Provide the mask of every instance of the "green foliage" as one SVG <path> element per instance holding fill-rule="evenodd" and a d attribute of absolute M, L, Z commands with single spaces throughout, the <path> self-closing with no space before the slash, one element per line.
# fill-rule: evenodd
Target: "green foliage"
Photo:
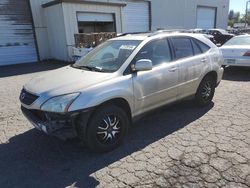
<path fill-rule="evenodd" d="M 234 12 L 234 10 L 230 10 L 228 17 L 228 25 L 232 27 L 234 27 L 232 26 L 236 23 L 244 23 L 245 21 L 245 16 L 241 17 L 240 12 Z M 249 19 L 248 19 L 250 22 L 250 16 L 249 14 Z"/>
<path fill-rule="evenodd" d="M 228 17 L 229 20 L 232 20 L 234 16 L 234 11 L 232 10 L 230 10 Z"/>

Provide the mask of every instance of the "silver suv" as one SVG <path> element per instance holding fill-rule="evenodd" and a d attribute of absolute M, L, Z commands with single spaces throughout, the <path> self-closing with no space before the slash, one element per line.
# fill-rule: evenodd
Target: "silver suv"
<path fill-rule="evenodd" d="M 201 34 L 195 34 L 173 33 L 162 32 L 162 33 L 127 35 L 112 39 L 102 44 L 97 47 L 87 55 L 72 65 L 48 72 L 33 79 L 24 86 L 20 94 L 21 108 L 24 114 L 27 118 L 37 129 L 54 136 L 64 139 L 78 136 L 81 140 L 85 142 L 90 149 L 96 151 L 109 151 L 121 144 L 132 122 L 146 112 L 188 97 L 193 97 L 196 103 L 201 106 L 207 105 L 213 98 L 216 86 L 220 83 L 223 73 L 221 66 L 223 62 L 223 57 L 221 51 L 209 40 Z"/>

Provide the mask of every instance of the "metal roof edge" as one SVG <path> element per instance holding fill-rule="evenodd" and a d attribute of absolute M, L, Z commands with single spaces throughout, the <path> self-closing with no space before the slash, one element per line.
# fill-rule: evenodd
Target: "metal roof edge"
<path fill-rule="evenodd" d="M 72 3 L 87 4 L 103 5 L 123 6 L 125 6 L 128 4 L 126 3 L 120 2 L 108 1 L 110 2 L 96 1 L 80 0 L 55 0 L 51 1 L 47 3 L 42 4 L 42 7 L 45 8 L 56 5 L 62 3 Z"/>

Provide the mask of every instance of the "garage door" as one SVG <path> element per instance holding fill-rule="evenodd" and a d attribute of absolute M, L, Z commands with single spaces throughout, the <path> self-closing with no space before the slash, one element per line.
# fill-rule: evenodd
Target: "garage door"
<path fill-rule="evenodd" d="M 215 26 L 216 12 L 216 8 L 210 7 L 212 8 L 208 7 L 198 7 L 197 10 L 197 28 L 208 29 L 214 28 Z"/>
<path fill-rule="evenodd" d="M 87 22 L 113 22 L 113 15 L 108 13 L 94 13 L 82 12 L 84 13 L 79 13 L 77 14 L 78 20 L 78 21 Z"/>
<path fill-rule="evenodd" d="M 149 31 L 149 3 L 147 2 L 128 2 L 127 7 L 126 5 L 123 9 L 124 25 L 123 33 L 131 32 L 144 32 Z"/>
<path fill-rule="evenodd" d="M 0 3 L 0 66 L 3 65 L 16 64 L 20 63 L 35 62 L 37 61 L 37 54 L 34 39 L 34 35 L 32 25 L 32 17 L 30 12 L 28 0 L 1 0 Z"/>
<path fill-rule="evenodd" d="M 78 25 L 78 32 L 81 33 L 90 33 L 95 32 L 93 33 L 104 32 L 115 32 L 114 15 L 115 14 L 109 13 L 97 13 L 84 12 L 80 13 L 77 13 Z"/>

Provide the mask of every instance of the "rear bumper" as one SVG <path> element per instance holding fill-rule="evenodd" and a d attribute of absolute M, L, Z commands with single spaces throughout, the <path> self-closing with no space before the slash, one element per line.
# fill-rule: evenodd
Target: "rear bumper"
<path fill-rule="evenodd" d="M 240 59 L 230 58 L 225 58 L 223 64 L 225 66 L 240 66 L 249 67 L 250 65 L 250 61 L 249 57 L 248 59 L 242 59 L 238 58 Z"/>
<path fill-rule="evenodd" d="M 224 68 L 221 67 L 217 73 L 218 73 L 217 84 L 216 86 L 218 86 L 220 83 L 222 79 L 224 72 Z"/>
<path fill-rule="evenodd" d="M 76 122 L 77 118 L 80 115 L 85 114 L 84 118 L 85 117 L 89 117 L 90 111 L 91 110 L 86 110 L 59 114 L 61 113 L 55 113 L 45 112 L 37 110 L 31 110 L 21 106 L 21 110 L 24 115 L 36 129 L 45 133 L 48 135 L 54 136 L 60 139 L 65 140 L 71 138 L 73 138 L 77 136 Z"/>

